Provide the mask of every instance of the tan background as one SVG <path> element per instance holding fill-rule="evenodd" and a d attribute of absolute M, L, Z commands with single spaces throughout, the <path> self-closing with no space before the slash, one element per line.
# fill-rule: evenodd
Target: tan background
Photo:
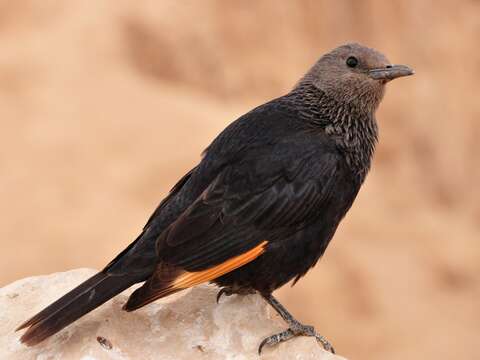
<path fill-rule="evenodd" d="M 393 82 L 378 113 L 381 137 L 372 171 L 354 207 L 341 226 L 323 261 L 293 288 L 282 288 L 279 296 L 301 320 L 312 323 L 334 343 L 339 353 L 352 359 L 478 359 L 480 334 L 480 149 L 480 107 L 478 82 L 480 78 L 480 1 L 472 1 L 254 1 L 4 1 L 0 1 L 0 285 L 21 277 L 81 267 L 100 268 L 137 235 L 150 213 L 172 185 L 199 160 L 199 154 L 220 130 L 250 108 L 286 92 L 322 52 L 349 40 L 361 41 L 386 53 L 393 62 L 406 63 L 417 69 L 414 77 Z"/>

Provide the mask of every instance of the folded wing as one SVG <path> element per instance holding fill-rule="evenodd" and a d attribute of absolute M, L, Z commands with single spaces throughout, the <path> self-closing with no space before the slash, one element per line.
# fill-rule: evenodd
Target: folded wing
<path fill-rule="evenodd" d="M 281 144 L 245 155 L 242 161 L 225 167 L 202 194 L 157 240 L 157 249 L 159 262 L 153 275 L 144 285 L 133 293 L 125 307 L 129 311 L 140 307 L 154 300 L 195 285 L 213 280 L 254 260 L 268 250 L 270 244 L 294 233 L 307 224 L 321 216 L 322 205 L 331 195 L 338 171 L 339 158 L 336 152 L 318 142 L 311 144 L 296 140 Z"/>

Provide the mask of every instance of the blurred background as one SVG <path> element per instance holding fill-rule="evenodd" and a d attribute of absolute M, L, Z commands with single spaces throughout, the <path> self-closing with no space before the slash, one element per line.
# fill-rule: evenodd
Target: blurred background
<path fill-rule="evenodd" d="M 417 75 L 391 83 L 378 114 L 381 135 L 373 168 L 357 200 L 320 263 L 292 289 L 287 285 L 278 295 L 299 319 L 315 325 L 318 331 L 332 341 L 339 353 L 351 359 L 477 359 L 480 336 L 480 120 L 479 82 L 480 78 L 480 1 L 311 1 L 105 1 L 1 0 L 0 13 L 0 286 L 22 277 L 82 267 L 101 268 L 136 236 L 155 207 L 176 181 L 199 161 L 201 152 L 226 125 L 256 105 L 286 93 L 321 54 L 342 43 L 355 40 L 383 51 L 392 62 L 412 65 Z"/>

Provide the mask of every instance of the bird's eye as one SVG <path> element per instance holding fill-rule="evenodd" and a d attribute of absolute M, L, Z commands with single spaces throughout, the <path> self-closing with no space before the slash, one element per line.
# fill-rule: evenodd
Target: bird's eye
<path fill-rule="evenodd" d="M 351 67 L 352 68 L 356 67 L 358 64 L 358 59 L 356 57 L 352 56 L 350 56 L 346 61 L 347 66 Z"/>

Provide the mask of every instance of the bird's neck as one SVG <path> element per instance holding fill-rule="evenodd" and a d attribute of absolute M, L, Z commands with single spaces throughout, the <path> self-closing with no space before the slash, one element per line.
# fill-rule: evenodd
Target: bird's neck
<path fill-rule="evenodd" d="M 352 170 L 362 183 L 370 168 L 372 156 L 373 156 L 378 137 L 378 130 L 376 121 L 373 112 L 362 111 L 362 109 L 357 109 L 351 104 L 339 102 L 330 97 L 313 85 L 307 84 L 302 84 L 298 86 L 287 96 L 295 102 L 299 108 L 299 115 L 311 128 L 323 131 L 333 139 Z"/>

